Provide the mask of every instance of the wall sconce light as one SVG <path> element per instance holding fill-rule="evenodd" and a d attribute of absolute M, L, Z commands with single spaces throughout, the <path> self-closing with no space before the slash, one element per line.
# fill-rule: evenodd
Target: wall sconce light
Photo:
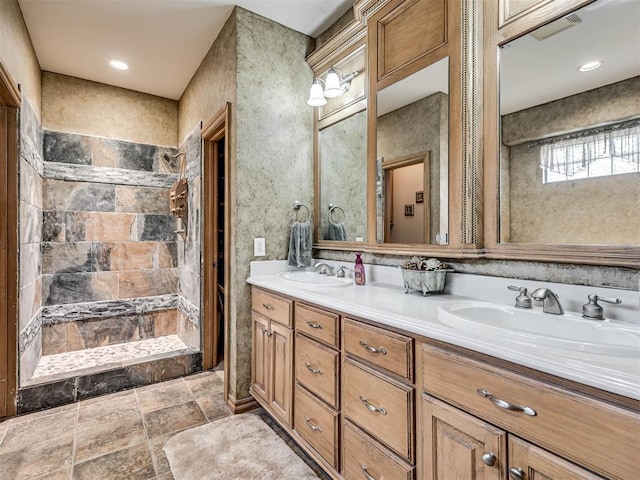
<path fill-rule="evenodd" d="M 316 77 L 311 87 L 310 94 L 307 104 L 311 106 L 324 106 L 327 102 L 327 98 L 335 98 L 341 96 L 349 90 L 351 84 L 351 80 L 358 75 L 358 72 L 353 72 L 343 76 L 342 71 L 332 66 L 327 73 L 325 80 Z"/>

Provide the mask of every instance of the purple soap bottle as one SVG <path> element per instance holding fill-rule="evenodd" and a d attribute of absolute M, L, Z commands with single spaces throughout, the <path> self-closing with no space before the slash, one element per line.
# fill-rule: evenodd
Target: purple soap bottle
<path fill-rule="evenodd" d="M 355 283 L 358 285 L 365 285 L 365 270 L 363 262 L 361 258 L 361 253 L 356 253 L 356 259 L 354 269 L 354 273 Z"/>

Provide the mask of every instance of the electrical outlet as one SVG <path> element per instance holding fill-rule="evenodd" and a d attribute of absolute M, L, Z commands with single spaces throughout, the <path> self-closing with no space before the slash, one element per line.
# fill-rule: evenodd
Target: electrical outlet
<path fill-rule="evenodd" d="M 258 257 L 259 256 L 265 256 L 266 254 L 265 242 L 265 238 L 254 238 L 254 256 Z"/>

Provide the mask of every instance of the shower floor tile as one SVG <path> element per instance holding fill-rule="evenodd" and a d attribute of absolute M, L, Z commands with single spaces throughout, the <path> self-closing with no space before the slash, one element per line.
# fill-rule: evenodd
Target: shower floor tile
<path fill-rule="evenodd" d="M 114 366 L 135 363 L 136 359 L 140 359 L 188 349 L 178 335 L 169 335 L 160 337 L 118 344 L 44 356 L 40 360 L 33 375 L 31 380 L 79 371 L 84 371 L 99 367 Z"/>

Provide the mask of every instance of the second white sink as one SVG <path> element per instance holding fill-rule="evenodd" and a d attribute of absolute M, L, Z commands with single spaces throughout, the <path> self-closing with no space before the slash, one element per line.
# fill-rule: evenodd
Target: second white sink
<path fill-rule="evenodd" d="M 438 320 L 447 326 L 483 337 L 508 338 L 518 339 L 532 344 L 548 346 L 566 350 L 619 357 L 638 357 L 640 353 L 640 326 L 628 325 L 616 322 L 587 320 L 574 313 L 566 313 L 562 315 L 547 314 L 537 310 L 526 310 L 494 303 L 470 301 L 466 302 L 456 302 L 439 307 L 437 312 Z"/>

